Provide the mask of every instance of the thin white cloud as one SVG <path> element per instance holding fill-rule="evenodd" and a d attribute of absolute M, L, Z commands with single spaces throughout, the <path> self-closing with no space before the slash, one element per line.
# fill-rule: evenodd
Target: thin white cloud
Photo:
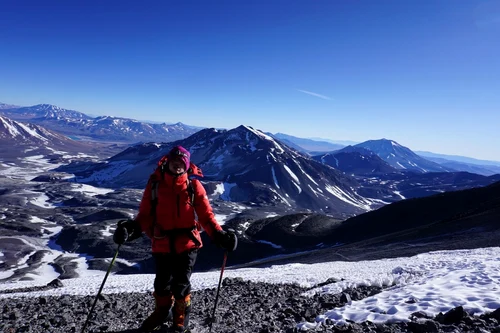
<path fill-rule="evenodd" d="M 327 96 L 312 92 L 306 90 L 296 89 L 300 92 L 311 95 L 312 96 L 318 97 L 326 100 L 331 100 L 331 98 Z"/>

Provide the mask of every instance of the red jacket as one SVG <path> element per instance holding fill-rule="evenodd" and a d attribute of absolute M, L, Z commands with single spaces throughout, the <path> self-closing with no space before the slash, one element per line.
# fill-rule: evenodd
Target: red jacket
<path fill-rule="evenodd" d="M 196 179 L 190 180 L 194 191 L 194 208 L 191 201 L 191 196 L 188 190 L 188 174 L 203 177 L 201 170 L 191 162 L 188 172 L 178 176 L 174 176 L 167 172 L 162 173 L 160 167 L 151 175 L 142 198 L 136 219 L 141 226 L 142 231 L 146 233 L 152 240 L 152 253 L 165 252 L 172 252 L 179 253 L 189 250 L 202 247 L 200 232 L 201 226 L 213 240 L 216 230 L 223 230 L 216 220 L 203 185 Z M 152 203 L 153 187 L 157 182 L 157 202 L 155 212 L 152 211 Z M 195 211 L 198 219 L 195 217 Z"/>

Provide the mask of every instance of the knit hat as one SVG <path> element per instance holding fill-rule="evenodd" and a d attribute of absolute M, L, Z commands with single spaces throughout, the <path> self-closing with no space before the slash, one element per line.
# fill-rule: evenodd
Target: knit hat
<path fill-rule="evenodd" d="M 176 159 L 174 158 L 179 158 L 184 162 L 185 166 L 185 170 L 188 170 L 190 166 L 190 154 L 188 150 L 181 146 L 174 146 L 168 154 L 168 159 L 171 160 Z"/>

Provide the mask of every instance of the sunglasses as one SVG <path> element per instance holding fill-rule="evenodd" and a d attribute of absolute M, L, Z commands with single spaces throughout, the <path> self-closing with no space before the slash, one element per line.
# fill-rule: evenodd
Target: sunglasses
<path fill-rule="evenodd" d="M 184 153 L 179 150 L 174 151 L 172 154 L 174 157 L 184 157 L 189 158 L 189 156 L 185 153 Z"/>

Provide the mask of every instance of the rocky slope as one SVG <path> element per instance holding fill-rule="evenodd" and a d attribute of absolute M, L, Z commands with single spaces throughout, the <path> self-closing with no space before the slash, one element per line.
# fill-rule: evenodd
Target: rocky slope
<path fill-rule="evenodd" d="M 301 296 L 308 290 L 296 285 L 278 285 L 246 282 L 240 279 L 224 279 L 212 332 L 264 333 L 271 332 L 298 332 L 297 324 L 306 321 L 314 321 L 317 315 L 321 314 L 332 308 L 343 306 L 350 300 L 359 300 L 382 291 L 377 287 L 365 287 L 357 289 L 346 289 L 342 294 L 328 295 L 317 294 L 311 297 Z M 49 332 L 80 332 L 94 300 L 93 296 L 78 297 L 65 295 L 56 297 L 16 298 L 0 298 L 0 331 L 5 332 L 30 332 L 34 333 Z M 345 326 L 323 325 L 314 332 L 449 332 L 499 332 L 500 310 L 479 316 L 470 316 L 460 306 L 444 314 L 440 313 L 434 318 L 428 318 L 422 313 L 414 313 L 410 321 L 405 323 L 375 324 L 370 322 L 356 323 L 350 322 Z M 133 333 L 153 308 L 152 295 L 131 293 L 129 294 L 113 294 L 100 296 L 86 332 L 98 332 Z M 193 332 L 209 332 L 208 324 L 212 313 L 216 290 L 216 288 L 192 292 L 193 300 L 191 326 Z M 334 282 L 325 280 L 325 284 Z M 56 282 L 52 287 L 58 287 Z"/>

